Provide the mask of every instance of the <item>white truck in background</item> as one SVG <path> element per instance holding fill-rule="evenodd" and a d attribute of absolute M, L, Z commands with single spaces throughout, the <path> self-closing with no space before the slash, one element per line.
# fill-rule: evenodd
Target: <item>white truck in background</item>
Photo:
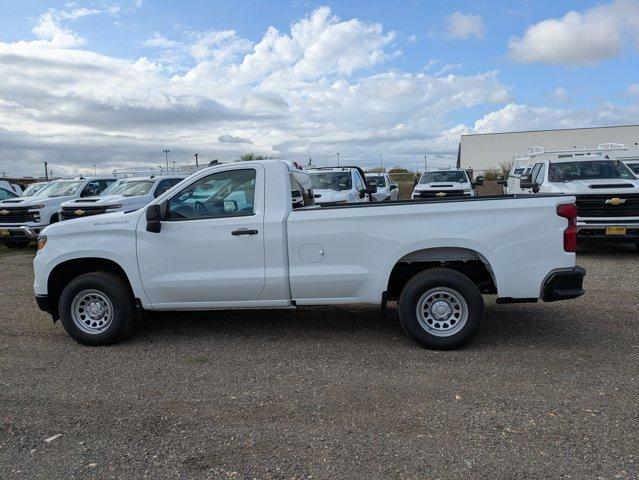
<path fill-rule="evenodd" d="M 53 181 L 30 197 L 21 197 L 0 201 L 0 240 L 6 247 L 24 247 L 37 238 L 40 231 L 48 225 L 59 221 L 59 208 L 63 202 L 77 198 L 95 196 L 117 180 L 111 176 L 95 176 L 93 177 L 82 177 L 66 180 L 57 180 Z"/>
<path fill-rule="evenodd" d="M 396 201 L 399 197 L 399 189 L 397 184 L 393 181 L 388 173 L 376 173 L 373 172 L 364 174 L 369 185 L 374 184 L 376 188 L 376 192 L 372 194 L 375 201 Z"/>
<path fill-rule="evenodd" d="M 114 183 L 97 196 L 78 198 L 64 202 L 60 205 L 59 220 L 65 220 L 113 212 L 136 210 L 145 206 L 153 200 L 186 178 L 188 174 L 156 175 L 152 174 L 144 177 L 125 178 Z"/>
<path fill-rule="evenodd" d="M 376 191 L 376 189 L 371 189 L 366 180 L 365 174 L 360 167 L 344 166 L 338 167 L 320 167 L 307 169 L 311 180 L 315 199 L 315 203 L 325 205 L 333 205 L 370 202 L 373 198 L 372 196 Z"/>
<path fill-rule="evenodd" d="M 576 222 L 577 238 L 580 243 L 591 242 L 632 243 L 639 249 L 639 180 L 625 163 L 604 151 L 563 151 L 559 152 L 539 152 L 531 157 L 531 172 L 520 177 L 520 188 L 532 194 L 559 194 L 570 195 L 576 197 L 577 215 Z"/>
<path fill-rule="evenodd" d="M 400 319 L 405 331 L 418 343 L 429 348 L 448 349 L 463 346 L 473 338 L 481 323 L 484 306 L 482 294 L 497 294 L 497 303 L 552 301 L 574 298 L 583 294 L 582 281 L 585 271 L 575 265 L 574 196 L 542 195 L 535 197 L 473 197 L 323 206 L 315 205 L 309 174 L 293 164 L 279 160 L 263 160 L 219 165 L 201 170 L 157 198 L 143 210 L 105 214 L 51 225 L 40 234 L 34 266 L 34 289 L 38 305 L 61 322 L 71 338 L 90 346 L 117 342 L 132 330 L 137 311 L 152 310 L 166 311 L 283 308 L 318 305 L 367 304 L 385 307 L 389 300 L 398 300 Z"/>
<path fill-rule="evenodd" d="M 438 169 L 425 171 L 416 185 L 412 193 L 412 199 L 446 198 L 453 197 L 472 197 L 477 195 L 473 187 L 483 185 L 483 176 L 478 176 L 474 183 L 469 177 L 468 172 L 462 169 L 449 169 Z"/>

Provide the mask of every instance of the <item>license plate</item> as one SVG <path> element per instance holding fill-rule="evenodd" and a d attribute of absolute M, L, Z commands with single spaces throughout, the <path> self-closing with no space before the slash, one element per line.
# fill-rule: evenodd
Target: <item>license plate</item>
<path fill-rule="evenodd" d="M 5 236 L 10 236 L 10 231 L 7 229 L 0 229 L 0 236 L 7 237 Z"/>
<path fill-rule="evenodd" d="M 626 235 L 627 231 L 627 227 L 623 226 L 610 226 L 606 227 L 606 235 L 618 235 L 616 236 L 622 235 Z"/>

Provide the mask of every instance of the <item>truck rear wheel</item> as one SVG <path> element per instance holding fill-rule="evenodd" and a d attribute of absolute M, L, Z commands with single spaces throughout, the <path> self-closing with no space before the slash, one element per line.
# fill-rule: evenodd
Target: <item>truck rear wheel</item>
<path fill-rule="evenodd" d="M 65 329 L 70 336 L 80 343 L 93 346 L 117 343 L 131 331 L 135 321 L 135 308 L 132 296 L 127 282 L 117 275 L 106 272 L 92 272 L 73 279 L 64 289 L 60 297 L 59 304 L 60 318 Z"/>
<path fill-rule="evenodd" d="M 405 331 L 418 343 L 426 348 L 445 350 L 462 347 L 472 340 L 480 325 L 484 310 L 483 298 L 478 288 L 468 277 L 454 270 L 443 268 L 436 268 L 423 271 L 411 278 L 402 290 L 399 302 L 400 321 Z"/>

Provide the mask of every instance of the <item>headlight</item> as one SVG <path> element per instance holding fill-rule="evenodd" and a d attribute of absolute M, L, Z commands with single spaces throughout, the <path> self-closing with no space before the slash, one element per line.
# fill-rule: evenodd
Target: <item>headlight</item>
<path fill-rule="evenodd" d="M 42 205 L 36 205 L 28 207 L 29 209 L 29 211 L 37 210 L 45 208 L 45 205 L 41 204 Z"/>
<path fill-rule="evenodd" d="M 123 207 L 123 205 L 121 204 L 117 204 L 115 205 L 110 205 L 105 207 L 107 210 L 112 209 L 118 209 Z"/>
<path fill-rule="evenodd" d="M 462 192 L 465 194 L 472 194 L 472 189 L 466 189 Z"/>
<path fill-rule="evenodd" d="M 38 251 L 44 248 L 47 242 L 47 236 L 45 235 L 39 235 L 37 238 L 37 249 Z"/>

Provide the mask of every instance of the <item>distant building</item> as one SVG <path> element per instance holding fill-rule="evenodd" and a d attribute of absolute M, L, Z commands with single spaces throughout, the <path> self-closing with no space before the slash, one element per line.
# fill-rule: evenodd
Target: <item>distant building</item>
<path fill-rule="evenodd" d="M 539 146 L 549 150 L 564 150 L 588 148 L 597 148 L 598 144 L 613 143 L 625 144 L 631 148 L 637 148 L 639 144 L 639 125 L 619 126 L 529 131 L 496 133 L 462 135 L 458 163 L 463 168 L 481 171 L 498 168 L 503 164 L 511 162 L 514 155 L 526 153 L 529 147 Z"/>

